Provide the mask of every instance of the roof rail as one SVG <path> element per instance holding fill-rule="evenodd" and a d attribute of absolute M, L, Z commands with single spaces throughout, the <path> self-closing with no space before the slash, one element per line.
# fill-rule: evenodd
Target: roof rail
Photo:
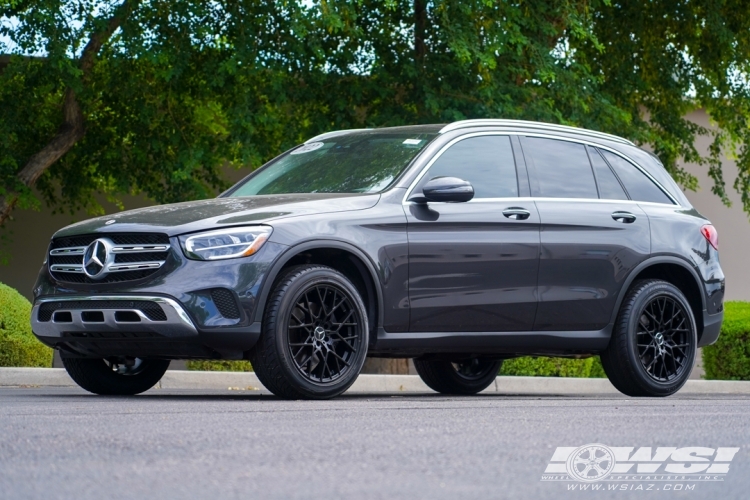
<path fill-rule="evenodd" d="M 575 127 L 538 122 L 521 120 L 497 119 L 469 119 L 451 123 L 447 125 L 440 130 L 440 134 L 459 129 L 473 127 L 487 127 L 491 126 L 516 127 L 544 130 L 574 133 L 590 136 L 635 146 L 635 144 L 628 140 L 611 134 Z"/>
<path fill-rule="evenodd" d="M 307 140 L 305 144 L 335 137 L 353 132 L 358 132 L 360 131 L 373 130 L 369 128 L 364 128 L 362 129 L 351 129 L 332 131 L 321 134 Z"/>

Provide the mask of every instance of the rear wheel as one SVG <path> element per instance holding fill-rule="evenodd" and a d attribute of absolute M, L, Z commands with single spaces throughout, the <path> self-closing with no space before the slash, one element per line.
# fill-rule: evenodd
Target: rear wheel
<path fill-rule="evenodd" d="M 444 394 L 471 395 L 478 393 L 490 386 L 495 379 L 502 365 L 502 360 L 490 360 L 479 358 L 471 358 L 458 361 L 438 360 L 414 360 L 415 367 L 420 377 L 431 389 Z"/>
<path fill-rule="evenodd" d="M 277 283 L 269 299 L 266 309 L 261 337 L 251 353 L 251 361 L 256 374 L 265 387 L 279 397 L 290 399 L 326 399 L 340 395 L 354 383 L 365 361 L 368 343 L 368 321 L 365 307 L 356 288 L 344 275 L 331 268 L 318 265 L 306 265 L 292 268 Z"/>
<path fill-rule="evenodd" d="M 668 396 L 678 391 L 689 378 L 695 360 L 697 345 L 697 331 L 694 317 L 689 304 L 683 293 L 675 286 L 665 281 L 652 279 L 639 281 L 633 284 L 623 301 L 609 345 L 601 355 L 602 366 L 613 385 L 624 394 L 631 396 Z"/>
<path fill-rule="evenodd" d="M 104 395 L 134 395 L 147 391 L 157 384 L 168 368 L 170 363 L 168 360 L 153 360 L 136 358 L 114 359 L 95 359 L 62 357 L 63 364 L 70 377 L 82 388 L 95 394 Z"/>

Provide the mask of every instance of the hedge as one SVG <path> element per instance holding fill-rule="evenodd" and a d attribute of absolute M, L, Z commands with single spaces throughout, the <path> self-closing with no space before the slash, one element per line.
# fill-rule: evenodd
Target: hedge
<path fill-rule="evenodd" d="M 578 359 L 547 357 L 520 357 L 504 361 L 499 374 L 513 376 L 534 376 L 557 377 L 598 378 L 606 377 L 598 356 L 595 356 L 583 359 Z"/>
<path fill-rule="evenodd" d="M 750 302 L 725 302 L 724 307 L 724 318 L 719 339 L 714 345 L 703 347 L 703 363 L 706 379 L 723 380 L 750 380 Z"/>
<path fill-rule="evenodd" d="M 187 362 L 187 370 L 208 371 L 238 371 L 251 372 L 253 369 L 249 361 L 238 361 L 216 360 L 191 360 Z"/>
<path fill-rule="evenodd" d="M 31 306 L 30 302 L 12 288 L 0 283 L 0 367 L 52 367 L 53 350 L 40 342 L 33 336 L 30 324 Z"/>

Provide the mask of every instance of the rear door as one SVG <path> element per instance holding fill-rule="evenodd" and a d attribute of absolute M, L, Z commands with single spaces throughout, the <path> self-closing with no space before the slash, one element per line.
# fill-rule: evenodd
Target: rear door
<path fill-rule="evenodd" d="M 434 177 L 453 176 L 469 181 L 474 186 L 475 196 L 470 202 L 450 203 L 406 204 L 404 208 L 408 219 L 410 327 L 411 332 L 460 332 L 527 331 L 532 329 L 535 314 L 539 245 L 539 216 L 535 205 L 529 197 L 528 179 L 522 164 L 517 171 L 513 153 L 520 154 L 520 142 L 508 136 L 484 134 L 460 139 L 438 154 L 412 192 L 420 192 L 424 184 Z"/>
<path fill-rule="evenodd" d="M 578 142 L 541 137 L 522 137 L 523 150 L 530 176 L 532 193 L 535 197 L 541 221 L 541 250 L 539 272 L 539 301 L 534 330 L 592 331 L 604 328 L 609 322 L 622 284 L 632 269 L 650 255 L 649 219 L 637 203 L 630 200 L 620 181 L 597 150 Z"/>

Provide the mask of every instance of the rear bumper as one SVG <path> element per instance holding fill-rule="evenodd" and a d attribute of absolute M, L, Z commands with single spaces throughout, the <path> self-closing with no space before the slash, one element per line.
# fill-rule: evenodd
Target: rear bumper
<path fill-rule="evenodd" d="M 702 334 L 698 343 L 698 347 L 703 347 L 715 343 L 719 336 L 722 324 L 724 314 L 723 311 L 716 314 L 709 314 L 704 310 L 703 315 L 704 321 Z"/>
<path fill-rule="evenodd" d="M 141 295 L 76 295 L 61 297 L 43 297 L 36 300 L 32 312 L 31 322 L 33 331 L 40 341 L 69 355 L 91 357 L 125 356 L 175 359 L 192 358 L 215 358 L 238 359 L 257 342 L 260 332 L 260 325 L 256 324 L 240 327 L 200 328 L 177 300 L 163 296 Z"/>

